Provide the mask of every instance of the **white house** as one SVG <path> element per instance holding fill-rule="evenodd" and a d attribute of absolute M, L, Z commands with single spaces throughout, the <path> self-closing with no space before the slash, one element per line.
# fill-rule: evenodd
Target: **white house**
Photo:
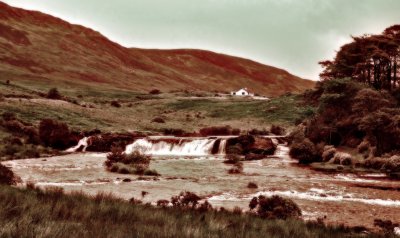
<path fill-rule="evenodd" d="M 254 96 L 254 94 L 250 93 L 249 92 L 247 88 L 243 88 L 235 92 L 231 92 L 231 95 L 234 96 Z"/>

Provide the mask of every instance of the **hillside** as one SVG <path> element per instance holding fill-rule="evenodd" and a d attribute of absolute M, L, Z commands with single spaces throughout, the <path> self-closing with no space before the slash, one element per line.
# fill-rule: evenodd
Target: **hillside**
<path fill-rule="evenodd" d="M 143 92 L 155 88 L 165 91 L 182 90 L 215 91 L 228 91 L 243 87 L 248 87 L 254 92 L 269 96 L 275 96 L 288 92 L 299 92 L 314 86 L 314 82 L 297 77 L 283 70 L 245 59 L 201 50 L 149 50 L 133 48 L 129 49 L 111 41 L 96 31 L 77 25 L 73 25 L 60 19 L 38 12 L 25 10 L 12 7 L 0 2 L 0 79 L 7 80 L 17 80 L 38 81 L 48 84 L 82 85 L 117 88 Z"/>

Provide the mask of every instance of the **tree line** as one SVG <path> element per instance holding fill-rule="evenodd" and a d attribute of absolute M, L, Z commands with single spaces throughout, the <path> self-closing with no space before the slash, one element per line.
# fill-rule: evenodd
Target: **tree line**
<path fill-rule="evenodd" d="M 328 60 L 319 62 L 324 69 L 320 76 L 322 80 L 328 80 L 338 78 L 344 78 L 348 77 L 361 83 L 366 84 L 379 90 L 384 89 L 389 91 L 400 87 L 399 76 L 400 44 L 400 25 L 394 25 L 385 29 L 382 34 L 372 35 L 368 34 L 356 37 L 352 37 L 353 41 L 341 47 L 333 61 Z"/>

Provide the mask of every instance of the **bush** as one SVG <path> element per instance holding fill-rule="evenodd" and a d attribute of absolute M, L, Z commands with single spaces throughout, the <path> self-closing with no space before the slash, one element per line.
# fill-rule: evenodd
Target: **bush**
<path fill-rule="evenodd" d="M 255 129 L 253 129 L 247 132 L 249 133 L 247 134 L 252 135 L 268 135 L 271 133 L 265 129 L 261 130 Z"/>
<path fill-rule="evenodd" d="M 0 184 L 13 185 L 15 185 L 16 184 L 18 180 L 16 176 L 14 174 L 9 168 L 5 166 L 0 163 Z"/>
<path fill-rule="evenodd" d="M 240 130 L 238 129 L 233 129 L 229 126 L 215 126 L 213 127 L 209 127 L 200 129 L 199 134 L 200 132 L 201 136 L 216 136 L 233 135 L 240 134 Z"/>
<path fill-rule="evenodd" d="M 228 145 L 226 148 L 226 154 L 229 155 L 239 155 L 243 154 L 243 149 L 241 145 L 240 144 L 237 144 L 233 145 Z"/>
<path fill-rule="evenodd" d="M 325 145 L 324 150 L 322 154 L 322 159 L 324 162 L 328 162 L 329 161 L 335 156 L 336 150 L 333 146 L 326 146 Z"/>
<path fill-rule="evenodd" d="M 154 170 L 150 170 L 148 169 L 144 171 L 143 175 L 150 176 L 159 176 L 161 175 L 157 172 L 159 171 Z"/>
<path fill-rule="evenodd" d="M 226 160 L 224 160 L 224 163 L 231 164 L 236 164 L 240 162 L 241 161 L 241 157 L 237 155 L 233 154 L 227 154 L 226 156 Z"/>
<path fill-rule="evenodd" d="M 111 101 L 110 105 L 114 107 L 119 108 L 121 107 L 121 104 L 117 101 Z"/>
<path fill-rule="evenodd" d="M 170 202 L 168 200 L 162 199 L 157 201 L 157 206 L 159 207 L 163 207 L 164 208 L 168 206 Z"/>
<path fill-rule="evenodd" d="M 204 201 L 202 204 L 200 204 L 197 209 L 197 210 L 201 212 L 207 212 L 213 210 L 213 209 L 212 205 L 207 201 L 209 200 Z"/>
<path fill-rule="evenodd" d="M 157 123 L 165 123 L 165 120 L 163 118 L 159 117 L 155 117 L 152 121 L 152 122 Z"/>
<path fill-rule="evenodd" d="M 111 150 L 111 152 L 107 154 L 107 159 L 105 162 L 106 167 L 110 167 L 115 163 L 121 162 L 125 159 L 125 155 L 123 149 L 120 147 L 112 147 Z"/>
<path fill-rule="evenodd" d="M 257 189 L 258 187 L 258 185 L 257 184 L 253 182 L 249 182 L 247 186 L 247 188 L 253 189 Z"/>
<path fill-rule="evenodd" d="M 249 205 L 251 209 L 257 208 L 256 214 L 260 217 L 270 219 L 282 219 L 284 220 L 290 218 L 298 218 L 302 215 L 301 210 L 296 203 L 291 200 L 275 195 L 271 197 L 267 197 L 260 195 L 258 198 L 254 197 L 251 201 Z"/>
<path fill-rule="evenodd" d="M 58 149 L 65 149 L 69 146 L 69 142 L 70 132 L 67 124 L 50 119 L 44 119 L 40 122 L 39 127 L 39 136 L 42 143 L 46 146 L 52 147 Z"/>
<path fill-rule="evenodd" d="M 6 121 L 16 120 L 17 118 L 15 114 L 16 113 L 10 112 L 4 112 L 2 115 L 3 120 Z"/>
<path fill-rule="evenodd" d="M 157 89 L 154 89 L 150 91 L 149 94 L 156 95 L 160 94 L 161 92 L 161 91 Z"/>
<path fill-rule="evenodd" d="M 49 99 L 52 99 L 57 100 L 62 99 L 62 97 L 57 88 L 51 88 L 48 92 L 46 97 Z"/>
<path fill-rule="evenodd" d="M 171 202 L 174 207 L 186 208 L 190 208 L 195 209 L 197 205 L 199 200 L 201 200 L 201 198 L 194 193 L 186 191 L 185 192 L 181 192 L 178 196 L 175 196 L 171 197 Z"/>
<path fill-rule="evenodd" d="M 308 164 L 314 162 L 319 161 L 315 146 L 309 139 L 305 139 L 301 142 L 295 143 L 293 143 L 290 147 L 289 155 L 293 158 L 299 160 L 299 163 L 304 164 Z"/>
<path fill-rule="evenodd" d="M 104 164 L 110 172 L 116 172 L 124 174 L 129 174 L 134 173 L 134 174 L 154 176 L 159 176 L 158 172 L 154 170 L 148 170 L 151 158 L 150 156 L 142 154 L 138 151 L 134 151 L 133 153 L 129 154 L 125 154 L 121 147 L 112 147 L 111 152 L 107 154 L 107 159 Z"/>
<path fill-rule="evenodd" d="M 272 125 L 270 129 L 270 132 L 276 135 L 284 135 L 286 131 L 285 130 L 283 127 L 276 125 Z"/>
<path fill-rule="evenodd" d="M 228 170 L 228 173 L 231 174 L 239 174 L 243 173 L 243 163 L 239 162 L 235 164 L 234 164 L 232 168 Z"/>
<path fill-rule="evenodd" d="M 363 153 L 367 151 L 368 151 L 369 147 L 370 147 L 370 143 L 366 140 L 363 140 L 357 147 L 357 149 L 359 153 Z"/>
<path fill-rule="evenodd" d="M 335 164 L 339 164 L 347 166 L 352 164 L 352 156 L 350 154 L 342 152 L 337 152 L 339 153 L 336 153 L 333 159 Z"/>
<path fill-rule="evenodd" d="M 22 133 L 24 128 L 24 126 L 20 121 L 16 120 L 7 120 L 3 123 L 3 127 L 9 131 L 13 133 Z"/>

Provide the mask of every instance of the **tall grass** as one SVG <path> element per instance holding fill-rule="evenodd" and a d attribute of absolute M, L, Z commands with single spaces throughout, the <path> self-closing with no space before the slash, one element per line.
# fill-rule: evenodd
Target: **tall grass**
<path fill-rule="evenodd" d="M 116 198 L 109 194 L 99 194 L 93 197 L 88 197 L 79 192 L 66 195 L 59 189 L 51 189 L 44 191 L 37 189 L 22 190 L 6 186 L 0 186 L 0 237 L 145 237 L 344 237 L 357 237 L 357 235 L 349 233 L 349 229 L 342 227 L 328 227 L 312 224 L 306 224 L 299 220 L 264 220 L 248 214 L 237 215 L 226 211 L 199 212 L 187 209 L 171 208 L 157 208 L 146 205 L 133 204 Z"/>

